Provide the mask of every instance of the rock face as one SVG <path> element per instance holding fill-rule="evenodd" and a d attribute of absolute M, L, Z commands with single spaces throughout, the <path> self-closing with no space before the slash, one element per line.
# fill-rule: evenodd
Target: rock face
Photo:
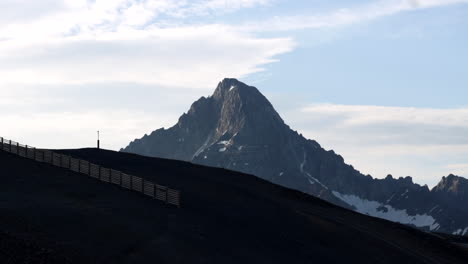
<path fill-rule="evenodd" d="M 467 200 L 467 179 L 451 175 L 443 178 L 440 184 L 433 189 L 413 183 L 411 177 L 395 179 L 390 175 L 383 179 L 374 179 L 370 176 L 361 174 L 350 165 L 344 163 L 343 158 L 332 151 L 326 151 L 316 141 L 307 139 L 286 125 L 269 101 L 255 88 L 233 79 L 224 79 L 218 86 L 213 95 L 207 98 L 203 97 L 194 103 L 186 114 L 182 115 L 176 125 L 168 129 L 159 129 L 132 142 L 121 151 L 150 156 L 181 160 L 253 174 L 274 183 L 311 194 L 336 204 L 367 214 L 433 231 L 468 235 L 468 207 L 463 205 Z"/>

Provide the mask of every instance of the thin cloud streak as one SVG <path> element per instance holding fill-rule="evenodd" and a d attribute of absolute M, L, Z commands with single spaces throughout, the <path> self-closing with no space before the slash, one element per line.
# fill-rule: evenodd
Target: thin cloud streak
<path fill-rule="evenodd" d="M 373 20 L 388 16 L 395 15 L 400 13 L 424 9 L 447 6 L 451 5 L 468 3 L 468 0 L 383 0 L 351 8 L 343 8 L 323 14 L 288 16 L 278 16 L 265 21 L 248 22 L 241 26 L 242 30 L 250 32 L 265 32 L 272 31 L 276 32 L 309 29 L 317 29 L 330 28 L 350 25 Z"/>
<path fill-rule="evenodd" d="M 240 77 L 263 70 L 262 65 L 274 62 L 274 57 L 280 54 L 291 51 L 296 44 L 289 38 L 257 38 L 229 31 L 220 26 L 209 26 L 205 27 L 189 27 L 173 29 L 154 29 L 143 32 L 134 32 L 134 36 L 123 35 L 119 32 L 115 33 L 103 34 L 99 40 L 87 40 L 59 41 L 55 43 L 47 43 L 21 48 L 15 47 L 13 55 L 4 51 L 0 65 L 0 71 L 4 77 L 1 81 L 4 85 L 17 83 L 24 84 L 75 84 L 109 82 L 130 82 L 178 87 L 210 88 L 225 76 Z"/>
<path fill-rule="evenodd" d="M 364 173 L 381 178 L 391 174 L 398 176 L 413 176 L 417 182 L 426 183 L 432 186 L 436 184 L 440 177 L 451 173 L 463 176 L 468 176 L 468 168 L 459 164 L 465 164 L 468 156 L 468 108 L 450 108 L 446 109 L 434 108 L 394 107 L 363 105 L 313 104 L 285 113 L 286 120 L 290 120 L 291 125 L 296 128 L 308 138 L 315 139 L 327 149 L 333 149 L 344 157 L 346 161 Z"/>
<path fill-rule="evenodd" d="M 254 35 L 258 31 L 278 31 L 311 28 L 319 28 L 341 26 L 413 10 L 464 3 L 468 0 L 386 0 L 357 7 L 340 9 L 329 13 L 308 16 L 280 17 L 261 23 L 249 23 L 242 25 L 211 24 L 191 25 L 184 24 L 184 18 L 191 16 L 208 16 L 224 12 L 233 12 L 243 9 L 272 4 L 271 0 L 219 0 L 185 1 L 153 0 L 137 1 L 133 0 L 101 1 L 69 0 L 59 5 L 56 1 L 50 1 L 53 10 L 38 16 L 32 21 L 26 17 L 14 19 L 14 23 L 0 21 L 0 60 L 0 74 L 5 77 L 0 80 L 0 89 L 16 83 L 45 84 L 76 84 L 106 82 L 132 82 L 179 87 L 195 87 L 207 89 L 226 76 L 241 78 L 264 70 L 263 66 L 275 62 L 277 56 L 295 50 L 296 44 L 292 38 L 261 38 Z M 9 10 L 21 9 L 22 5 L 10 2 L 2 4 Z M 176 18 L 182 22 L 164 24 L 172 18 Z"/>
<path fill-rule="evenodd" d="M 315 104 L 301 109 L 302 112 L 310 113 L 345 116 L 346 120 L 343 125 L 362 125 L 372 123 L 378 123 L 397 122 L 419 124 L 426 124 L 452 126 L 459 126 L 468 127 L 468 108 L 454 108 L 450 109 L 403 107 L 374 106 L 370 105 L 348 105 L 326 104 Z"/>
<path fill-rule="evenodd" d="M 293 51 L 295 44 L 291 38 L 260 38 L 244 32 L 240 32 L 221 24 L 211 24 L 193 25 L 181 23 L 165 26 L 158 24 L 168 18 L 182 18 L 190 16 L 203 16 L 221 12 L 233 12 L 240 9 L 270 4 L 270 0 L 245 0 L 241 1 L 225 0 L 181 1 L 157 0 L 136 1 L 132 0 L 104 1 L 88 2 L 88 0 L 67 1 L 33 20 L 17 18 L 14 23 L 0 20 L 0 73 L 3 77 L 0 81 L 0 90 L 9 89 L 16 84 L 56 85 L 116 82 L 128 82 L 178 87 L 189 87 L 207 89 L 226 76 L 239 78 L 257 72 L 263 71 L 263 65 L 275 62 L 275 56 Z M 24 5 L 8 2 L 9 11 L 16 9 L 20 13 Z"/>

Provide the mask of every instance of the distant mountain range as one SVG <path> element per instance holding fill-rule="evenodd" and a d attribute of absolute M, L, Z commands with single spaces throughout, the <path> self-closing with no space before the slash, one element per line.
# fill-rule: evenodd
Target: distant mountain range
<path fill-rule="evenodd" d="M 121 151 L 157 157 L 188 161 L 199 164 L 229 169 L 255 175 L 268 181 L 313 195 L 333 203 L 362 213 L 396 222 L 412 225 L 425 230 L 462 235 L 468 235 L 468 180 L 454 175 L 443 177 L 439 184 L 431 190 L 426 186 L 421 186 L 413 182 L 411 177 L 395 179 L 390 175 L 383 179 L 375 179 L 368 175 L 364 175 L 344 162 L 343 158 L 332 150 L 328 151 L 322 148 L 316 141 L 305 138 L 285 124 L 270 102 L 255 88 L 233 79 L 224 79 L 218 86 L 213 95 L 207 98 L 202 97 L 193 104 L 188 112 L 183 114 L 176 125 L 168 129 L 159 129 L 132 142 Z"/>

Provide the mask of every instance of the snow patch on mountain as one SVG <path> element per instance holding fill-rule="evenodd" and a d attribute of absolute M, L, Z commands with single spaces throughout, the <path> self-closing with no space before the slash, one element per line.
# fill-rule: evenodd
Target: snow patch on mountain
<path fill-rule="evenodd" d="M 408 198 L 408 195 L 407 194 L 409 191 L 407 188 L 404 193 L 401 194 L 401 198 L 402 197 L 406 195 L 405 199 L 406 198 Z"/>
<path fill-rule="evenodd" d="M 460 235 L 465 236 L 468 232 L 468 227 L 464 228 L 466 229 L 459 229 L 453 232 L 452 234 L 455 235 Z"/>
<path fill-rule="evenodd" d="M 440 226 L 432 216 L 425 214 L 421 215 L 419 214 L 413 215 L 409 215 L 405 209 L 402 210 L 394 208 L 392 206 L 380 203 L 376 201 L 370 201 L 359 197 L 355 195 L 342 194 L 336 191 L 332 191 L 333 195 L 348 204 L 356 208 L 356 211 L 365 214 L 404 224 L 409 224 L 413 225 L 417 227 L 428 227 L 432 231 L 436 230 L 440 228 Z"/>
<path fill-rule="evenodd" d="M 303 160 L 300 165 L 299 168 L 301 173 L 304 173 L 304 167 L 306 163 L 306 157 L 307 159 L 306 153 L 307 152 L 303 151 L 304 155 L 303 153 Z"/>
<path fill-rule="evenodd" d="M 198 156 L 199 155 L 208 147 L 211 136 L 211 133 L 206 139 L 202 146 L 196 151 L 192 158 L 192 159 Z"/>
<path fill-rule="evenodd" d="M 230 141 L 222 141 L 218 142 L 219 145 L 223 145 L 226 146 L 230 144 Z"/>
<path fill-rule="evenodd" d="M 319 184 L 324 188 L 328 190 L 328 187 L 323 184 L 317 179 L 312 176 L 311 175 L 310 173 L 306 173 L 306 174 L 308 178 L 309 183 L 311 184 L 315 184 L 315 182 Z"/>
<path fill-rule="evenodd" d="M 388 199 L 387 199 L 386 203 L 388 203 L 394 198 L 395 194 L 391 194 L 393 195 Z"/>
<path fill-rule="evenodd" d="M 231 144 L 231 140 L 224 140 L 226 141 L 221 141 L 216 144 L 221 145 L 225 146 L 221 148 L 220 147 L 219 152 L 225 152 L 227 149 Z"/>
<path fill-rule="evenodd" d="M 437 205 L 433 207 L 429 212 L 430 213 L 431 213 L 439 206 Z"/>

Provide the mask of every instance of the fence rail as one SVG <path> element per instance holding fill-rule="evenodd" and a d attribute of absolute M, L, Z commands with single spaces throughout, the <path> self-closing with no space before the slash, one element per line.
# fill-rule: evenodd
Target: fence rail
<path fill-rule="evenodd" d="M 53 152 L 49 150 L 37 149 L 27 145 L 23 145 L 11 140 L 7 140 L 0 136 L 0 150 L 14 154 L 40 162 L 49 164 L 83 174 L 109 184 L 119 185 L 123 188 L 141 193 L 142 194 L 175 206 L 180 207 L 180 191 L 176 190 L 148 181 L 141 177 L 126 174 L 122 172 L 97 165 L 84 160 L 77 159 L 67 155 Z"/>

